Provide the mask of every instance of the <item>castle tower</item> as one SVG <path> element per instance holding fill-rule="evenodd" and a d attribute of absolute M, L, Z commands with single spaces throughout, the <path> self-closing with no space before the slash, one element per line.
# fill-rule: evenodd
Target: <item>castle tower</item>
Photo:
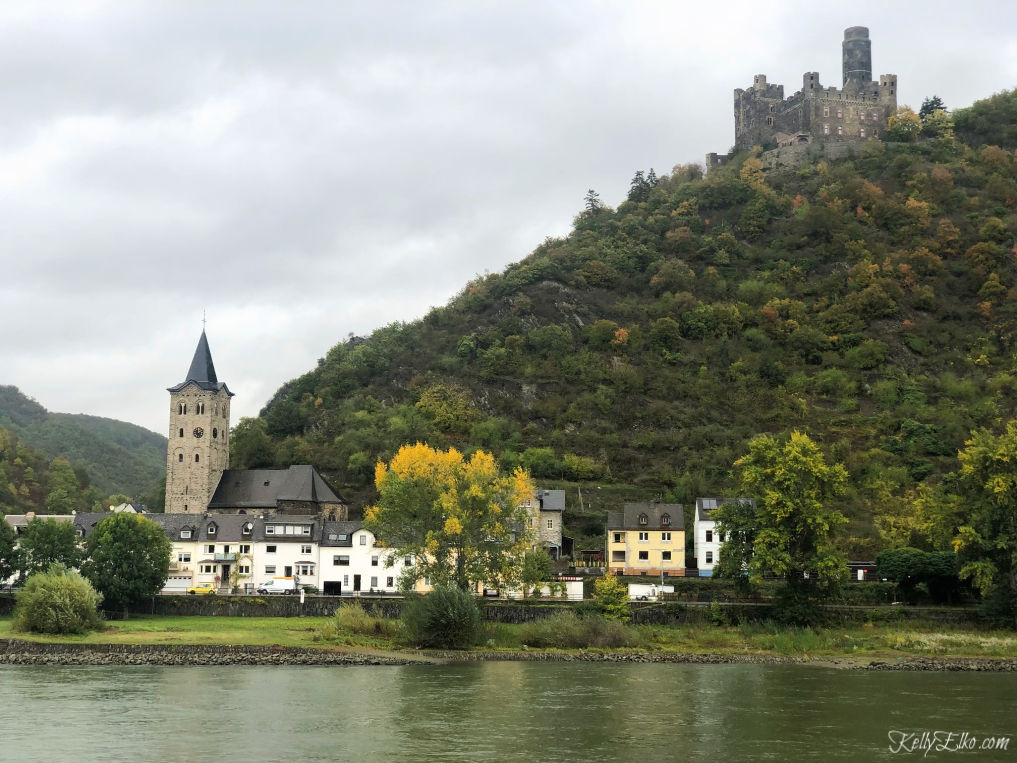
<path fill-rule="evenodd" d="M 218 381 L 205 333 L 203 329 L 185 380 L 170 389 L 170 409 L 165 512 L 170 513 L 201 513 L 205 511 L 223 473 L 229 466 L 229 415 L 230 399 L 233 395 L 224 383 Z"/>
<path fill-rule="evenodd" d="M 856 26 L 847 28 L 844 33 L 844 39 L 842 46 L 843 86 L 847 86 L 849 82 L 861 87 L 867 87 L 872 80 L 871 44 L 868 27 Z"/>

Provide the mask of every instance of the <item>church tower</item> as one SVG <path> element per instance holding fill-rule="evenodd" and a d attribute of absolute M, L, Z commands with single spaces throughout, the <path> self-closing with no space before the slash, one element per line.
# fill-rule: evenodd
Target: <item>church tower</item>
<path fill-rule="evenodd" d="M 233 395 L 224 383 L 218 381 L 205 333 L 203 329 L 185 380 L 168 390 L 170 394 L 169 438 L 167 458 L 166 513 L 188 513 L 201 514 L 205 511 L 223 473 L 229 466 L 229 415 L 230 399 Z"/>

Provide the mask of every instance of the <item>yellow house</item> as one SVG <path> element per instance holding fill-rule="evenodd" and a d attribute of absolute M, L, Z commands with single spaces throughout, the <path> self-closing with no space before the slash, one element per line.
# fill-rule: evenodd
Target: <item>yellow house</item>
<path fill-rule="evenodd" d="M 685 564 L 685 533 L 683 508 L 681 504 L 641 503 L 626 503 L 622 512 L 609 512 L 607 526 L 607 565 L 610 572 L 626 575 L 661 576 L 684 576 Z"/>

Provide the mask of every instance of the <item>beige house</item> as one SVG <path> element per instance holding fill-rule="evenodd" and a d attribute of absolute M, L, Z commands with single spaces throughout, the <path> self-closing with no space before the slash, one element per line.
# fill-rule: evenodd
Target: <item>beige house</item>
<path fill-rule="evenodd" d="M 607 566 L 609 571 L 617 574 L 647 576 L 685 576 L 685 536 L 683 506 L 679 504 L 645 503 L 626 503 L 621 512 L 609 512 L 607 526 Z"/>

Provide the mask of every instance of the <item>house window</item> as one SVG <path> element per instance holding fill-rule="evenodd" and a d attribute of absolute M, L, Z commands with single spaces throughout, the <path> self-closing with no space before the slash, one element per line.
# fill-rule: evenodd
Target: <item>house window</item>
<path fill-rule="evenodd" d="M 713 552 L 708 550 L 705 554 L 705 563 L 710 564 L 714 563 L 713 562 Z"/>
<path fill-rule="evenodd" d="M 298 575 L 308 576 L 312 576 L 314 573 L 314 566 L 310 564 L 297 564 L 296 567 Z"/>
<path fill-rule="evenodd" d="M 178 562 L 183 563 L 189 563 L 191 560 L 191 553 L 178 553 Z"/>
<path fill-rule="evenodd" d="M 611 562 L 625 562 L 626 556 L 625 551 L 614 550 L 616 551 L 612 551 L 612 555 Z"/>
<path fill-rule="evenodd" d="M 394 578 L 390 576 L 386 578 L 386 588 L 390 588 L 394 587 Z"/>
<path fill-rule="evenodd" d="M 662 536 L 661 540 L 664 542 L 670 542 L 671 540 L 671 533 L 668 531 L 664 531 L 666 532 L 662 532 Z"/>
<path fill-rule="evenodd" d="M 553 519 L 548 519 L 547 522 L 547 528 L 549 529 L 553 529 Z"/>
<path fill-rule="evenodd" d="M 241 544 L 239 547 L 239 553 L 244 554 L 249 554 L 251 551 L 251 546 L 248 544 Z"/>
<path fill-rule="evenodd" d="M 672 558 L 671 554 L 673 553 L 670 551 L 663 551 L 662 554 L 662 561 L 669 562 L 670 562 Z"/>
<path fill-rule="evenodd" d="M 713 540 L 713 534 L 712 530 L 706 530 L 705 533 L 705 542 L 709 543 L 714 541 Z"/>
<path fill-rule="evenodd" d="M 312 554 L 312 545 L 301 545 L 300 550 L 300 554 Z"/>
<path fill-rule="evenodd" d="M 214 544 L 206 544 L 205 549 L 206 553 L 211 553 L 209 554 L 215 553 L 215 548 Z"/>
<path fill-rule="evenodd" d="M 248 565 L 239 565 L 238 570 L 241 575 L 251 575 L 251 567 Z"/>
<path fill-rule="evenodd" d="M 266 546 L 266 553 L 276 553 L 277 547 L 276 545 L 270 545 Z"/>
<path fill-rule="evenodd" d="M 642 542 L 648 541 L 649 539 L 649 533 L 647 532 L 639 532 L 638 540 Z"/>
<path fill-rule="evenodd" d="M 230 544 L 229 546 L 228 544 L 223 546 L 223 552 L 227 554 L 230 553 Z"/>
<path fill-rule="evenodd" d="M 189 529 L 185 529 L 180 531 L 180 539 L 190 539 L 192 536 L 192 531 Z"/>
<path fill-rule="evenodd" d="M 214 524 L 210 524 L 207 529 L 207 534 L 210 535 L 215 535 L 217 530 L 217 526 Z"/>
<path fill-rule="evenodd" d="M 639 551 L 638 554 L 638 559 L 641 561 L 648 561 L 648 551 Z"/>
<path fill-rule="evenodd" d="M 274 535 L 275 533 L 275 526 L 271 525 L 266 525 L 264 529 L 265 529 L 265 534 L 268 535 Z"/>
<path fill-rule="evenodd" d="M 203 574 L 210 574 L 214 572 L 214 565 L 202 565 L 202 570 L 201 570 Z"/>
<path fill-rule="evenodd" d="M 333 562 L 334 566 L 349 566 L 350 562 L 350 557 L 347 555 L 335 555 L 333 558 Z"/>
<path fill-rule="evenodd" d="M 311 533 L 311 526 L 307 525 L 301 526 L 300 533 L 300 534 L 305 535 L 310 535 Z"/>
<path fill-rule="evenodd" d="M 614 541 L 612 542 L 618 543 L 622 543 L 623 541 L 623 533 L 616 533 L 618 532 L 614 533 Z"/>
<path fill-rule="evenodd" d="M 373 567 L 377 567 L 379 563 L 379 557 L 377 556 L 372 556 L 371 559 L 371 566 Z"/>
<path fill-rule="evenodd" d="M 719 533 L 718 536 L 718 540 L 720 543 L 724 543 L 725 537 L 723 533 Z"/>
<path fill-rule="evenodd" d="M 367 536 L 363 534 L 360 537 L 360 545 L 367 545 Z"/>
<path fill-rule="evenodd" d="M 404 566 L 412 566 L 412 557 L 408 556 L 404 556 Z"/>
<path fill-rule="evenodd" d="M 270 574 L 273 575 L 276 573 L 276 566 L 272 565 L 266 565 L 264 569 L 266 575 Z"/>
<path fill-rule="evenodd" d="M 349 575 L 344 575 L 343 578 L 343 585 L 349 585 Z"/>
<path fill-rule="evenodd" d="M 639 514 L 638 521 L 639 525 L 644 526 L 648 525 L 648 516 L 645 514 Z"/>
<path fill-rule="evenodd" d="M 661 519 L 661 525 L 667 527 L 671 525 L 671 518 L 669 514 L 664 514 Z"/>
<path fill-rule="evenodd" d="M 378 577 L 374 576 L 373 575 L 370 579 L 370 587 L 375 589 L 378 585 Z"/>

